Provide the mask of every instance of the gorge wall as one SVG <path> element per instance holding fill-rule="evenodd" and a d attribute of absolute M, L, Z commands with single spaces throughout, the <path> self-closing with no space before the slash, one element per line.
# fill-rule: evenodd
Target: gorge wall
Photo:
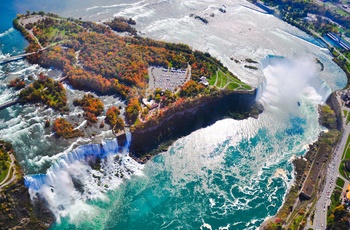
<path fill-rule="evenodd" d="M 151 156 L 150 152 L 164 150 L 161 146 L 162 143 L 166 143 L 170 144 L 177 139 L 183 136 L 187 135 L 196 130 L 213 124 L 217 121 L 228 117 L 236 119 L 242 119 L 253 116 L 255 117 L 262 111 L 256 103 L 255 99 L 257 91 L 256 89 L 252 91 L 237 92 L 227 91 L 220 91 L 214 94 L 189 101 L 187 101 L 180 105 L 169 109 L 164 116 L 155 121 L 150 121 L 136 128 L 132 133 L 132 138 L 130 146 L 130 153 L 135 157 L 142 161 L 146 160 Z"/>

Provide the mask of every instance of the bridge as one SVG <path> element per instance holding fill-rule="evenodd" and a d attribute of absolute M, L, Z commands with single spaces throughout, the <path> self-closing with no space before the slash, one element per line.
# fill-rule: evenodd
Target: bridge
<path fill-rule="evenodd" d="M 27 56 L 35 54 L 37 52 L 32 52 L 30 53 L 26 53 L 13 56 L 8 57 L 1 60 L 0 61 L 0 65 L 1 65 L 11 62 L 16 61 L 22 59 L 23 59 Z"/>
<path fill-rule="evenodd" d="M 0 103 L 0 111 L 7 108 L 20 102 L 20 101 L 18 98 L 16 99 L 2 103 L 1 105 Z M 62 82 L 68 78 L 69 77 L 65 76 L 63 77 L 62 77 L 57 80 L 58 82 Z"/>
<path fill-rule="evenodd" d="M 16 99 L 9 101 L 2 104 L 0 104 L 0 111 L 11 106 L 16 104 L 19 103 L 20 100 L 19 99 Z"/>

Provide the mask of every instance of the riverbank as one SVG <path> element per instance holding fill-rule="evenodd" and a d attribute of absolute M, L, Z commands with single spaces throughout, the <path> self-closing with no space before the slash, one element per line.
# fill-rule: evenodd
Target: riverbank
<path fill-rule="evenodd" d="M 268 230 L 279 229 L 294 229 L 305 228 L 308 221 L 313 222 L 315 211 L 315 205 L 320 193 L 322 192 L 326 175 L 326 171 L 329 163 L 332 158 L 333 150 L 340 140 L 342 125 L 342 118 L 339 105 L 334 92 L 327 100 L 327 105 L 319 107 L 319 124 L 328 128 L 328 132 L 321 132 L 317 141 L 309 146 L 307 152 L 302 156 L 294 158 L 292 162 L 295 176 L 293 183 L 285 197 L 283 204 L 276 214 L 276 215 L 268 219 L 261 224 L 260 229 Z"/>

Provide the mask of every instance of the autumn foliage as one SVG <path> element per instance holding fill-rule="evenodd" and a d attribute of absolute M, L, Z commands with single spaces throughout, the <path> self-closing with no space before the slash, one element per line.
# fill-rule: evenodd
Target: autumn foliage
<path fill-rule="evenodd" d="M 34 39 L 29 39 L 30 44 L 26 52 L 41 51 L 27 57 L 29 61 L 49 68 L 53 67 L 61 70 L 69 84 L 78 89 L 94 92 L 100 95 L 118 95 L 123 99 L 127 100 L 125 119 L 129 124 L 134 124 L 140 114 L 141 108 L 139 101 L 140 93 L 147 88 L 148 74 L 148 67 L 153 66 L 180 69 L 190 68 L 191 78 L 181 89 L 179 94 L 170 91 L 156 92 L 152 97 L 162 108 L 177 104 L 178 97 L 193 97 L 210 91 L 198 83 L 201 76 L 211 77 L 219 69 L 228 70 L 218 60 L 210 56 L 210 54 L 192 50 L 188 45 L 163 42 L 137 36 L 136 31 L 130 26 L 136 23 L 131 19 L 115 18 L 112 22 L 107 22 L 108 26 L 91 22 L 78 21 L 71 18 L 58 20 L 51 17 L 46 18 L 30 25 L 34 34 L 45 49 L 41 49 Z M 64 89 L 60 83 L 56 85 L 45 79 L 35 83 L 21 94 L 21 101 L 40 101 L 56 109 L 66 110 L 66 98 Z M 74 104 L 83 108 L 85 118 L 92 123 L 98 122 L 97 116 L 101 115 L 104 109 L 103 103 L 91 94 L 87 94 L 80 100 L 75 100 Z M 106 122 L 120 128 L 124 126 L 123 121 L 116 110 L 111 108 L 106 115 Z M 116 30 L 129 32 L 135 36 L 119 36 L 112 31 L 110 27 Z M 144 119 L 148 110 L 144 110 L 142 115 Z M 47 81 L 51 84 L 43 85 Z M 26 33 L 25 29 L 22 33 Z M 162 109 L 159 113 L 163 113 Z"/>
<path fill-rule="evenodd" d="M 132 124 L 135 122 L 138 116 L 141 109 L 139 102 L 137 98 L 134 98 L 130 99 L 128 104 L 126 108 L 126 118 L 129 123 Z"/>
<path fill-rule="evenodd" d="M 130 18 L 129 20 L 126 19 L 122 17 L 115 17 L 112 21 L 108 22 L 105 22 L 105 24 L 109 25 L 112 29 L 118 32 L 128 32 L 133 35 L 136 35 L 137 33 L 136 29 L 131 26 L 136 24 L 136 22 Z"/>
<path fill-rule="evenodd" d="M 21 89 L 25 87 L 25 83 L 24 80 L 23 80 L 19 78 L 14 78 L 16 79 L 11 80 L 8 85 L 9 87 L 13 87 L 18 90 L 19 89 Z"/>
<path fill-rule="evenodd" d="M 64 42 L 59 45 L 53 46 L 35 55 L 31 58 L 41 65 L 47 67 L 55 67 L 63 70 L 64 75 L 68 76 L 68 80 L 71 85 L 79 89 L 87 90 L 96 92 L 100 94 L 117 94 L 126 99 L 132 87 L 143 88 L 147 85 L 145 76 L 149 73 L 147 69 L 150 65 L 167 67 L 170 65 L 175 68 L 187 68 L 188 63 L 192 67 L 191 71 L 193 80 L 197 80 L 201 76 L 210 76 L 216 71 L 218 66 L 224 68 L 219 61 L 211 57 L 208 53 L 204 53 L 197 51 L 192 51 L 188 45 L 168 43 L 140 37 L 122 37 L 113 33 L 108 27 L 88 22 L 57 20 L 47 18 L 37 23 L 36 22 L 32 32 L 38 37 L 41 43 L 45 46 L 59 40 Z M 110 22 L 120 25 L 125 25 L 134 24 L 134 20 L 117 18 Z M 37 50 L 37 45 L 31 45 L 30 50 Z"/>
<path fill-rule="evenodd" d="M 117 107 L 113 106 L 112 107 L 108 109 L 106 113 L 106 117 L 105 119 L 108 124 L 112 125 L 112 126 L 116 124 L 117 118 L 120 114 L 120 110 Z"/>
<path fill-rule="evenodd" d="M 59 82 L 53 80 L 41 74 L 40 73 L 39 79 L 20 92 L 19 97 L 21 102 L 40 102 L 56 110 L 63 111 L 68 111 L 67 102 L 66 91 L 63 85 Z"/>
<path fill-rule="evenodd" d="M 52 128 L 55 133 L 56 136 L 59 137 L 70 138 L 81 136 L 83 136 L 83 134 L 80 130 L 76 130 L 72 129 L 74 128 L 72 124 L 67 121 L 67 120 L 63 118 L 59 118 L 55 120 L 53 124 L 53 128 Z"/>
<path fill-rule="evenodd" d="M 205 87 L 201 84 L 192 80 L 186 82 L 182 87 L 180 91 L 180 96 L 183 97 L 188 97 L 195 96 L 204 91 Z"/>
<path fill-rule="evenodd" d="M 116 132 L 123 129 L 124 127 L 124 121 L 120 116 L 119 118 L 120 112 L 120 111 L 117 107 L 113 106 L 112 107 L 108 109 L 106 113 L 106 117 L 105 119 L 107 123 L 113 126 Z"/>
<path fill-rule="evenodd" d="M 95 123 L 99 120 L 97 120 L 97 116 L 100 116 L 102 113 L 104 109 L 104 105 L 102 101 L 98 98 L 96 98 L 91 94 L 85 94 L 81 100 L 76 99 L 75 101 L 74 99 L 74 105 L 79 106 L 81 106 L 85 113 L 84 114 L 87 120 L 93 123 Z"/>

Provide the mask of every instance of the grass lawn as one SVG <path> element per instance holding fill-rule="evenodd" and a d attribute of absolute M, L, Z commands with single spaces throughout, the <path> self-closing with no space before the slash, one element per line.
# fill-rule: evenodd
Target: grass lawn
<path fill-rule="evenodd" d="M 222 88 L 227 84 L 227 80 L 228 80 L 226 75 L 220 71 L 219 72 L 219 76 L 221 74 L 222 75 L 221 80 L 222 78 L 221 85 L 220 87 Z"/>
<path fill-rule="evenodd" d="M 233 90 L 237 89 L 240 85 L 236 83 L 232 82 L 228 84 L 226 88 L 226 89 Z"/>
<path fill-rule="evenodd" d="M 348 178 L 347 177 L 345 174 L 344 169 L 343 171 L 344 166 L 345 165 L 341 162 L 339 166 L 339 172 L 344 178 Z"/>
<path fill-rule="evenodd" d="M 350 113 L 347 114 L 346 124 L 348 124 L 350 121 Z"/>
<path fill-rule="evenodd" d="M 216 74 L 212 76 L 208 79 L 208 81 L 210 85 L 214 86 L 216 79 Z"/>
<path fill-rule="evenodd" d="M 7 175 L 10 164 L 8 162 L 4 162 L 6 165 L 7 166 L 5 170 L 2 170 L 1 168 L 0 173 L 0 182 L 2 182 L 6 176 Z"/>
<path fill-rule="evenodd" d="M 337 185 L 342 188 L 344 186 L 345 182 L 342 178 L 337 178 L 336 185 Z"/>
<path fill-rule="evenodd" d="M 340 197 L 341 193 L 339 192 L 333 192 L 331 196 L 331 205 L 329 210 L 334 210 L 336 206 L 337 207 L 340 203 Z"/>
<path fill-rule="evenodd" d="M 344 16 L 348 16 L 349 14 L 342 9 L 338 7 L 337 9 L 336 7 L 336 12 L 341 15 Z"/>
<path fill-rule="evenodd" d="M 350 137 L 349 135 L 346 143 L 346 147 L 344 149 L 343 156 L 342 154 L 342 159 L 344 159 L 346 153 L 348 148 L 347 147 L 350 141 Z M 345 159 L 347 159 L 346 157 Z"/>
<path fill-rule="evenodd" d="M 350 157 L 350 148 L 347 148 L 346 152 L 345 159 L 349 159 Z"/>
<path fill-rule="evenodd" d="M 221 86 L 222 77 L 221 73 L 220 75 L 218 71 L 217 74 L 218 74 L 217 77 L 218 75 L 217 80 L 216 86 L 219 87 Z"/>
<path fill-rule="evenodd" d="M 231 73 L 224 72 L 220 69 L 218 70 L 217 70 L 216 74 L 212 76 L 208 79 L 208 81 L 211 86 L 215 86 L 219 88 L 224 88 L 230 90 L 235 90 L 239 89 L 240 90 L 251 90 L 252 88 L 248 85 L 242 82 L 234 77 L 229 74 Z M 216 79 L 217 77 L 217 81 Z M 216 81 L 216 85 L 215 83 Z"/>
<path fill-rule="evenodd" d="M 343 110 L 344 117 L 346 117 L 348 112 L 347 110 Z"/>
<path fill-rule="evenodd" d="M 251 86 L 250 86 L 246 84 L 242 84 L 242 87 L 247 90 L 251 90 L 252 89 Z"/>

